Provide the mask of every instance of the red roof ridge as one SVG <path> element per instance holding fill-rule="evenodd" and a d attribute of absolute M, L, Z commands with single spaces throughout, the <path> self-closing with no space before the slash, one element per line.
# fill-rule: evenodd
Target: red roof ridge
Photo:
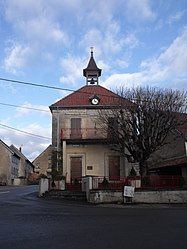
<path fill-rule="evenodd" d="M 96 95 L 101 98 L 100 104 L 97 106 L 108 106 L 117 103 L 114 103 L 115 96 L 117 98 L 121 97 L 119 95 L 104 87 L 99 85 L 86 85 L 82 87 L 66 96 L 60 100 L 51 105 L 50 108 L 55 107 L 74 107 L 87 106 L 91 106 L 90 103 L 90 98 L 94 95 Z"/>

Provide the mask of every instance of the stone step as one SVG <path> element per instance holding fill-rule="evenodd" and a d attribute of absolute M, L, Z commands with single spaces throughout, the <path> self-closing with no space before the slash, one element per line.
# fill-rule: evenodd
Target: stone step
<path fill-rule="evenodd" d="M 46 194 L 46 197 L 52 197 L 58 199 L 77 200 L 80 201 L 86 201 L 86 193 L 84 192 L 75 191 L 63 190 L 52 190 L 50 191 Z"/>

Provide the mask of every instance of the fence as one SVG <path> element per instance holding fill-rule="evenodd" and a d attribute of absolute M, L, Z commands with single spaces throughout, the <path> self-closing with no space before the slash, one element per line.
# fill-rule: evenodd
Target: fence
<path fill-rule="evenodd" d="M 167 188 L 171 189 L 178 188 L 182 188 L 184 184 L 184 178 L 182 176 L 172 175 L 154 175 L 150 176 L 147 176 L 142 178 L 141 182 L 142 186 L 142 188 L 162 189 L 166 189 Z"/>
<path fill-rule="evenodd" d="M 92 189 L 106 190 L 123 190 L 124 186 L 134 186 L 135 188 L 144 189 L 150 189 L 154 190 L 163 189 L 170 189 L 183 188 L 184 182 L 184 180 L 182 176 L 170 175 L 149 175 L 151 176 L 139 177 L 141 176 L 131 177 L 108 177 L 102 176 L 98 177 L 96 176 L 92 176 Z M 76 179 L 71 179 L 71 182 L 65 184 L 64 188 L 67 190 L 74 191 L 81 191 L 82 187 L 82 178 L 74 178 Z M 54 187 L 51 180 L 49 184 L 49 189 L 63 189 L 62 182 L 60 181 L 55 181 Z"/>
<path fill-rule="evenodd" d="M 113 177 L 112 179 L 107 177 L 93 177 L 92 183 L 93 189 L 101 189 L 118 190 L 122 190 L 125 185 L 128 186 L 133 186 L 137 188 L 146 189 L 169 189 L 182 188 L 184 184 L 184 180 L 182 176 L 171 175 L 149 175 L 151 176 L 139 177 L 141 176 L 133 177 Z"/>

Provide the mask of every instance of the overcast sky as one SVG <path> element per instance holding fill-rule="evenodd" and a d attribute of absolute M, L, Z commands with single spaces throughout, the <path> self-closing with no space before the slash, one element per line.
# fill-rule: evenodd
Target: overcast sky
<path fill-rule="evenodd" d="M 183 89 L 187 90 L 187 0 L 75 0 L 0 0 L 0 78 L 5 78 L 49 85 L 76 90 L 85 84 L 85 80 L 82 74 L 82 69 L 86 67 L 90 56 L 90 46 L 94 46 L 94 57 L 97 63 L 98 67 L 102 68 L 102 75 L 100 79 L 100 84 L 112 90 L 121 85 L 129 87 L 139 85 L 148 85 L 166 88 Z M 0 123 L 18 129 L 51 138 L 51 117 L 50 112 L 44 112 L 5 106 L 1 103 L 48 110 L 48 106 L 65 96 L 68 92 L 9 83 L 0 80 Z M 18 147 L 22 146 L 23 153 L 32 160 L 49 144 L 50 140 L 32 137 L 0 126 L 0 138 L 9 145 L 13 144 Z"/>

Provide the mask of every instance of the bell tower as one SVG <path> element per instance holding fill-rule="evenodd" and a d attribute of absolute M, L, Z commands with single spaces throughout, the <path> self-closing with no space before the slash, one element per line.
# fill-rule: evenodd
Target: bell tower
<path fill-rule="evenodd" d="M 90 48 L 91 55 L 87 68 L 83 69 L 83 76 L 86 77 L 86 85 L 98 85 L 98 79 L 101 75 L 101 72 L 102 70 L 98 68 L 93 57 L 93 47 Z"/>

